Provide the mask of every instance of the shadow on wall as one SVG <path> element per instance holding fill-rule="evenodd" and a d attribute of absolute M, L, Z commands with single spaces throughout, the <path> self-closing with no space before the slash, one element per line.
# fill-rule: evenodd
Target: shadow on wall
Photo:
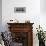
<path fill-rule="evenodd" d="M 46 0 L 40 0 L 40 9 L 41 13 L 42 13 L 46 14 Z"/>
<path fill-rule="evenodd" d="M 0 31 L 2 31 L 2 0 L 0 0 Z"/>

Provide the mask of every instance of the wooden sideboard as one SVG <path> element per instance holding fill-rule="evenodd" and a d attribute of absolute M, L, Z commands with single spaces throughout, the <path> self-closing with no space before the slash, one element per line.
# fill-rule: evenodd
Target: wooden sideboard
<path fill-rule="evenodd" d="M 32 23 L 6 23 L 10 26 L 8 27 L 10 32 L 12 33 L 12 37 L 13 41 L 20 43 L 24 43 L 23 44 L 22 46 L 33 46 L 33 30 L 31 29 L 33 29 L 32 25 L 34 24 Z"/>

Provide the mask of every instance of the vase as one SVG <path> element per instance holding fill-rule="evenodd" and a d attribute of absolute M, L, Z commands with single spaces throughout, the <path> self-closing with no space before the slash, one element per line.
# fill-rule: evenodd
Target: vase
<path fill-rule="evenodd" d="M 41 40 L 39 40 L 39 46 L 45 46 L 45 41 Z"/>

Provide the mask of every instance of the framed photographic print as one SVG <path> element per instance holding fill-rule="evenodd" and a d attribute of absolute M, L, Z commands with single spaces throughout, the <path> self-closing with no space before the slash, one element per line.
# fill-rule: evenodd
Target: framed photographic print
<path fill-rule="evenodd" d="M 26 11 L 26 7 L 14 7 L 14 13 L 25 13 Z"/>

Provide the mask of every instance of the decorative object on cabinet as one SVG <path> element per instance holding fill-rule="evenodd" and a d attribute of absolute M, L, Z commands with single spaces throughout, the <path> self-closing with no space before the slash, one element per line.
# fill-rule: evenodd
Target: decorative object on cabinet
<path fill-rule="evenodd" d="M 11 23 L 18 23 L 20 22 L 16 19 L 9 19 L 11 20 L 7 22 Z"/>
<path fill-rule="evenodd" d="M 30 23 L 30 20 L 25 20 L 25 23 Z"/>

